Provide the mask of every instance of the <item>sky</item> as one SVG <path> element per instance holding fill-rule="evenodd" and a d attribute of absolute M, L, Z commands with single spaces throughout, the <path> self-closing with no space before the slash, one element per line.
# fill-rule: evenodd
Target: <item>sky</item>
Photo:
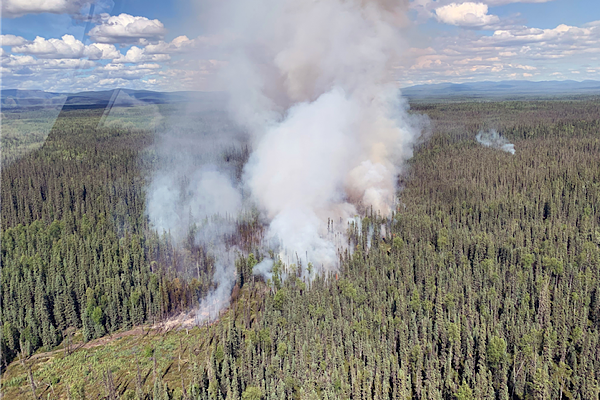
<path fill-rule="evenodd" d="M 229 32 L 219 30 L 211 12 L 219 0 L 1 0 L 1 46 L 0 57 L 2 88 L 32 89 L 56 92 L 70 92 L 124 88 L 165 91 L 188 90 L 212 91 L 223 90 L 219 72 L 234 59 L 228 44 L 233 40 Z M 462 83 L 472 81 L 529 80 L 600 80 L 600 0 L 409 0 L 406 20 L 402 27 L 405 43 L 398 43 L 404 56 L 393 68 L 392 74 L 399 87 L 446 82 Z"/>

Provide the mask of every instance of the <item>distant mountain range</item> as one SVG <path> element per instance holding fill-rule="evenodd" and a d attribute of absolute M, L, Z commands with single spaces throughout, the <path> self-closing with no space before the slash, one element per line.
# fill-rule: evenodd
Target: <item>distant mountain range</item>
<path fill-rule="evenodd" d="M 103 91 L 92 91 L 76 93 L 57 93 L 34 90 L 7 89 L 0 92 L 0 104 L 4 110 L 25 108 L 33 109 L 61 107 L 65 109 L 102 108 L 117 106 L 131 106 L 145 104 L 156 104 L 179 103 L 194 101 L 219 100 L 224 99 L 224 93 L 198 92 L 158 92 L 142 90 L 118 89 Z"/>
<path fill-rule="evenodd" d="M 104 91 L 94 91 L 75 93 L 58 93 L 30 90 L 7 89 L 0 91 L 0 103 L 3 110 L 49 108 L 103 108 L 115 106 L 130 106 L 142 104 L 160 104 L 205 101 L 222 101 L 226 98 L 223 92 L 159 92 L 143 90 L 117 89 Z M 589 81 L 543 81 L 539 82 L 527 81 L 474 82 L 457 84 L 453 83 L 446 83 L 410 86 L 401 89 L 403 95 L 412 100 L 425 99 L 451 99 L 539 97 L 552 97 L 574 95 L 600 95 L 600 81 Z"/>
<path fill-rule="evenodd" d="M 416 99 L 425 98 L 475 98 L 498 97 L 527 97 L 534 96 L 547 97 L 573 95 L 600 95 L 600 81 L 587 80 L 581 82 L 569 80 L 565 81 L 501 81 L 497 82 L 489 81 L 462 83 L 461 84 L 451 83 L 429 84 L 412 86 L 401 89 L 403 95 L 407 97 Z"/>

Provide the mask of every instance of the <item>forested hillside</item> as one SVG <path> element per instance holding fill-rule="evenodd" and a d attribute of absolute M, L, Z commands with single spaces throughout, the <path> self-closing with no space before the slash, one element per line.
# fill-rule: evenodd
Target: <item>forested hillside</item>
<path fill-rule="evenodd" d="M 415 104 L 412 110 L 432 117 L 433 134 L 418 147 L 401 184 L 397 209 L 388 220 L 371 211 L 358 224 L 348 224 L 349 249 L 340 253 L 341 271 L 309 282 L 299 278 L 297 266 L 277 264 L 271 281 L 249 279 L 254 265 L 266 254 L 249 245 L 238 262 L 240 292 L 227 313 L 212 326 L 145 336 L 58 356 L 48 356 L 43 363 L 14 361 L 5 374 L 2 389 L 11 398 L 33 397 L 27 367 L 39 391 L 50 398 L 242 399 L 599 399 L 600 389 L 600 99 L 589 98 L 573 101 L 476 102 Z M 69 326 L 82 330 L 86 340 L 164 316 L 192 305 L 209 289 L 212 270 L 201 249 L 175 250 L 167 238 L 149 231 L 144 214 L 144 173 L 150 166 L 141 154 L 152 140 L 149 132 L 130 130 L 96 130 L 87 113 L 73 112 L 54 130 L 43 148 L 2 169 L 2 348 L 5 362 L 14 359 L 24 346 L 24 352 L 53 349 Z M 477 131 L 494 127 L 516 146 L 514 155 L 476 143 Z M 195 277 L 179 267 L 199 260 L 204 270 Z"/>
<path fill-rule="evenodd" d="M 211 283 L 211 266 L 203 260 L 198 248 L 175 249 L 168 237 L 149 230 L 145 214 L 144 173 L 149 167 L 149 159 L 140 155 L 153 142 L 153 132 L 118 127 L 106 128 L 98 125 L 103 109 L 62 111 L 42 148 L 2 168 L 2 352 L 4 362 L 12 360 L 22 347 L 26 355 L 42 347 L 48 350 L 60 343 L 68 330 L 81 329 L 86 340 L 148 321 L 153 321 L 196 304 L 198 297 L 206 293 Z M 194 262 L 201 264 L 194 279 L 186 279 L 181 266 Z"/>

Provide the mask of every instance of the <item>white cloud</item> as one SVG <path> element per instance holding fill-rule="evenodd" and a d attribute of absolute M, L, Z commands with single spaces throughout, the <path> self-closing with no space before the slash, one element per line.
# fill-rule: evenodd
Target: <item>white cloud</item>
<path fill-rule="evenodd" d="M 213 35 L 211 36 L 200 36 L 194 39 L 190 39 L 186 36 L 181 36 L 177 37 L 170 42 L 159 41 L 158 43 L 146 45 L 145 50 L 147 54 L 168 54 L 189 52 L 195 49 L 201 48 L 206 49 L 219 47 L 223 48 L 227 48 L 227 42 L 232 38 L 219 35 Z"/>
<path fill-rule="evenodd" d="M 88 58 L 93 60 L 106 59 L 112 59 L 119 58 L 121 55 L 120 51 L 112 44 L 99 43 L 95 43 L 87 46 L 86 45 L 85 54 Z"/>
<path fill-rule="evenodd" d="M 7 57 L 3 57 L 1 62 L 3 67 L 8 68 L 18 68 L 18 67 L 35 65 L 39 62 L 37 59 L 31 56 L 22 56 L 8 55 Z"/>
<path fill-rule="evenodd" d="M 164 25 L 158 19 L 150 20 L 145 17 L 128 15 L 123 13 L 117 16 L 111 16 L 104 20 L 98 25 L 91 29 L 88 34 L 94 41 L 102 43 L 144 43 L 147 41 L 156 41 L 162 39 L 166 32 Z"/>
<path fill-rule="evenodd" d="M 544 3 L 553 1 L 555 0 L 482 0 L 482 1 L 490 6 L 497 6 L 509 4 L 514 3 Z"/>
<path fill-rule="evenodd" d="M 111 84 L 121 87 L 135 88 L 140 89 L 146 87 L 160 87 L 163 82 L 169 81 L 168 88 L 172 90 L 179 78 L 184 75 L 189 82 L 189 72 L 179 73 L 172 77 L 160 76 L 165 69 L 165 63 L 171 59 L 170 55 L 162 53 L 149 54 L 144 47 L 133 46 L 123 55 L 114 44 L 102 43 L 93 43 L 87 46 L 71 35 L 65 35 L 61 38 L 46 39 L 38 36 L 34 41 L 22 40 L 15 36 L 6 36 L 1 39 L 12 44 L 12 54 L 0 47 L 0 70 L 2 74 L 4 87 L 12 87 L 62 91 L 86 90 L 110 87 Z M 201 40 L 191 40 L 186 37 L 178 37 L 170 43 L 166 43 L 168 52 L 180 50 L 202 42 Z M 92 60 L 112 60 L 109 64 L 103 65 Z"/>
<path fill-rule="evenodd" d="M 63 92 L 77 92 L 93 90 L 108 90 L 117 88 L 140 89 L 147 89 L 146 84 L 141 80 L 129 80 L 121 78 L 107 78 L 102 75 L 92 74 L 93 75 L 82 76 L 75 80 L 68 77 L 60 77 L 58 76 L 43 80 L 36 88 L 48 88 L 44 90 Z"/>
<path fill-rule="evenodd" d="M 1 35 L 2 45 L 12 47 L 13 54 L 7 54 L 8 47 L 2 53 L 2 71 L 5 87 L 32 87 L 63 91 L 107 88 L 112 84 L 120 87 L 139 88 L 148 87 L 171 90 L 219 90 L 216 74 L 228 58 L 227 37 L 203 36 L 193 39 L 181 35 L 169 42 L 162 40 L 166 31 L 161 21 L 121 14 L 113 17 L 106 15 L 96 17 L 99 24 L 90 31 L 90 36 L 98 42 L 86 46 L 69 34 L 57 39 L 36 38 L 33 42 L 15 35 Z M 520 79 L 573 79 L 600 79 L 600 69 L 594 67 L 600 52 L 600 21 L 591 22 L 579 27 L 563 25 L 550 29 L 542 29 L 512 25 L 489 13 L 488 6 L 508 3 L 503 0 L 440 0 L 433 2 L 426 0 L 414 0 L 422 5 L 430 4 L 432 16 L 441 22 L 467 28 L 495 28 L 493 35 L 482 35 L 474 29 L 452 29 L 419 47 L 411 48 L 407 53 L 413 62 L 395 67 L 402 82 L 421 83 L 427 82 Z M 134 43 L 123 55 L 113 43 Z M 96 63 L 91 60 L 112 60 L 109 64 Z"/>
<path fill-rule="evenodd" d="M 24 44 L 28 42 L 27 40 L 22 37 L 9 34 L 5 35 L 0 35 L 0 46 L 19 46 Z"/>
<path fill-rule="evenodd" d="M 190 40 L 187 36 L 180 36 L 172 40 L 169 44 L 168 42 L 160 41 L 156 44 L 150 44 L 145 47 L 146 54 L 163 54 L 178 53 L 183 52 L 190 49 L 194 46 L 195 42 L 194 40 Z"/>
<path fill-rule="evenodd" d="M 156 70 L 161 68 L 161 65 L 160 65 L 156 63 L 148 63 L 144 64 L 139 64 L 137 67 L 141 69 L 145 69 Z"/>
<path fill-rule="evenodd" d="M 87 90 L 113 89 L 117 87 L 136 89 L 142 89 L 156 85 L 147 83 L 149 79 L 163 80 L 157 73 L 162 69 L 161 65 L 152 63 L 136 65 L 110 64 L 103 66 L 89 60 L 81 59 L 37 59 L 29 55 L 19 56 L 9 55 L 2 58 L 2 65 L 0 69 L 3 79 L 3 87 L 9 88 L 34 89 L 63 92 L 73 92 Z"/>
<path fill-rule="evenodd" d="M 582 40 L 587 40 L 594 37 L 597 39 L 600 37 L 600 32 L 599 27 L 592 26 L 584 28 L 575 27 L 562 24 L 552 29 L 542 29 L 523 27 L 519 27 L 508 30 L 498 30 L 494 32 L 493 36 L 486 38 L 482 38 L 482 41 L 487 41 L 499 45 L 510 45 L 527 44 L 543 42 L 566 43 L 576 44 Z"/>
<path fill-rule="evenodd" d="M 411 49 L 411 53 L 415 56 L 414 63 L 407 65 L 402 65 L 397 68 L 397 75 L 403 84 L 451 81 L 455 82 L 480 80 L 527 79 L 558 79 L 570 75 L 572 70 L 579 71 L 578 79 L 600 80 L 600 71 L 595 68 L 587 68 L 594 56 L 600 56 L 600 23 L 591 22 L 580 27 L 562 25 L 549 29 L 539 29 L 523 26 L 518 26 L 495 31 L 492 36 L 478 34 L 474 31 L 463 31 L 436 37 L 429 46 L 420 49 Z"/>
<path fill-rule="evenodd" d="M 107 44 L 97 43 L 86 46 L 80 41 L 76 39 L 71 35 L 65 35 L 60 39 L 53 38 L 47 39 L 37 36 L 34 41 L 18 46 L 13 46 L 11 50 L 13 53 L 34 55 L 38 58 L 53 59 L 70 59 L 86 57 L 94 60 L 119 58 L 121 54 L 113 44 Z"/>
<path fill-rule="evenodd" d="M 56 38 L 47 39 L 37 36 L 34 41 L 20 46 L 15 46 L 11 49 L 13 53 L 32 54 L 39 58 L 51 58 L 55 59 L 66 58 L 82 58 L 85 46 L 82 42 L 76 39 L 71 35 L 65 35 L 60 39 L 54 39 Z"/>
<path fill-rule="evenodd" d="M 206 91 L 223 90 L 219 85 L 219 80 L 214 78 L 218 73 L 228 62 L 214 59 L 208 59 L 206 60 L 183 60 L 175 63 L 168 69 L 157 72 L 161 79 L 159 86 L 167 90 L 197 90 Z"/>
<path fill-rule="evenodd" d="M 129 66 L 122 64 L 109 63 L 105 65 L 98 68 L 97 71 L 109 72 L 129 70 L 152 70 L 159 69 L 162 67 L 156 63 L 148 63 L 136 65 Z"/>
<path fill-rule="evenodd" d="M 2 0 L 2 18 L 13 18 L 22 16 L 28 14 L 52 13 L 55 14 L 73 14 L 77 13 L 85 6 L 91 4 L 95 0 Z"/>
<path fill-rule="evenodd" d="M 52 60 L 42 60 L 41 64 L 39 64 L 42 68 L 51 69 L 66 69 L 70 70 L 81 69 L 88 69 L 93 67 L 97 64 L 92 61 L 87 60 L 83 59 L 54 59 Z"/>
<path fill-rule="evenodd" d="M 168 61 L 170 58 L 170 56 L 166 54 L 147 54 L 145 50 L 136 46 L 132 46 L 125 55 L 122 55 L 117 58 L 113 59 L 113 63 L 136 63 L 153 61 L 154 62 L 159 62 Z"/>
<path fill-rule="evenodd" d="M 435 11 L 437 19 L 441 22 L 448 24 L 465 27 L 481 27 L 494 24 L 499 22 L 499 18 L 497 16 L 488 14 L 488 6 L 482 3 L 467 2 L 459 4 L 454 3 L 438 8 Z"/>
<path fill-rule="evenodd" d="M 509 66 L 514 68 L 526 70 L 532 71 L 537 70 L 537 68 L 529 65 L 515 64 L 509 64 Z"/>
<path fill-rule="evenodd" d="M 13 71 L 25 67 L 30 67 L 38 69 L 86 69 L 94 67 L 96 64 L 95 62 L 83 59 L 37 59 L 28 55 L 24 56 L 14 55 L 10 55 L 2 58 L 2 67 L 7 69 L 9 71 Z"/>
<path fill-rule="evenodd" d="M 132 79 L 140 79 L 156 73 L 162 67 L 158 64 L 152 63 L 133 65 L 116 64 L 112 63 L 99 67 L 94 71 L 97 73 L 101 73 L 104 78 L 118 78 L 131 80 Z"/>
<path fill-rule="evenodd" d="M 417 12 L 417 22 L 424 22 L 428 19 L 436 16 L 435 13 L 435 9 L 451 4 L 463 4 L 469 2 L 474 2 L 471 0 L 411 0 L 409 4 L 411 9 Z M 555 0 L 479 0 L 478 3 L 482 3 L 490 7 L 504 5 L 512 3 L 545 3 Z"/>

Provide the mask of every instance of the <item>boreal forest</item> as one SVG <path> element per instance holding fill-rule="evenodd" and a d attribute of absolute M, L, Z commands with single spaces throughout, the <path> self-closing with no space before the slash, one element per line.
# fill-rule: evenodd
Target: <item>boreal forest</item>
<path fill-rule="evenodd" d="M 269 280 L 255 275 L 252 269 L 266 257 L 274 257 L 259 245 L 264 230 L 257 213 L 237 222 L 226 241 L 237 249 L 235 264 L 237 276 L 228 304 L 215 319 L 195 326 L 170 322 L 198 308 L 200 301 L 215 288 L 215 262 L 209 250 L 191 238 L 180 244 L 150 225 L 146 208 L 146 187 L 156 159 L 153 148 L 159 126 L 144 128 L 132 108 L 129 124 L 100 124 L 104 109 L 62 109 L 47 138 L 10 132 L 23 121 L 44 121 L 44 110 L 3 111 L 1 194 L 1 392 L 4 399 L 270 399 L 533 399 L 598 399 L 600 394 L 600 97 L 589 96 L 551 99 L 414 101 L 410 112 L 429 115 L 431 122 L 399 180 L 398 203 L 389 219 L 370 207 L 345 227 L 345 246 L 339 253 L 339 269 L 306 280 L 302 263 L 276 262 Z M 514 146 L 515 154 L 478 143 L 476 134 L 493 129 Z M 241 173 L 249 151 L 246 147 L 225 152 L 222 161 Z M 177 118 L 177 105 L 161 104 L 161 113 Z M 209 123 L 210 115 L 200 114 L 198 123 Z"/>

